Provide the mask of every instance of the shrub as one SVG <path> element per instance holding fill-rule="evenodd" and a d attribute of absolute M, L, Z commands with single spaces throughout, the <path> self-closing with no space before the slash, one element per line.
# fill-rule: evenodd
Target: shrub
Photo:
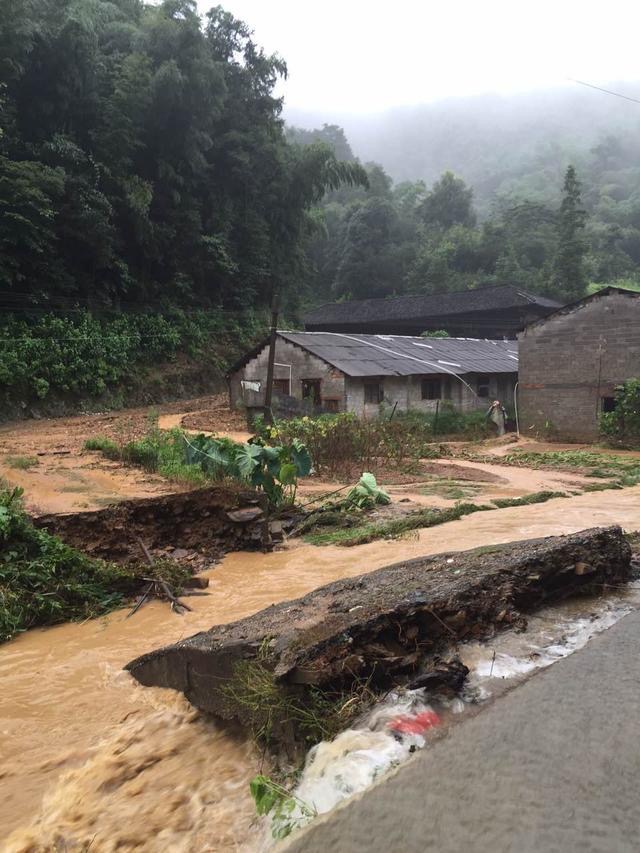
<path fill-rule="evenodd" d="M 251 311 L 232 313 L 211 310 L 186 313 L 176 309 L 165 313 L 133 314 L 114 313 L 97 317 L 86 311 L 79 311 L 69 316 L 48 314 L 36 316 L 10 316 L 0 324 L 0 385 L 6 401 L 42 401 L 63 395 L 84 398 L 97 397 L 139 377 L 144 370 L 175 359 L 182 352 L 193 358 L 206 356 L 207 368 L 221 373 L 262 334 L 265 328 L 264 319 Z"/>
<path fill-rule="evenodd" d="M 322 415 L 316 418 L 305 417 L 289 420 L 280 420 L 270 427 L 263 426 L 260 432 L 262 439 L 271 444 L 287 444 L 296 439 L 302 441 L 308 448 L 316 473 L 351 477 L 354 471 L 378 469 L 382 467 L 399 467 L 414 464 L 421 457 L 439 455 L 428 445 L 431 435 L 428 423 L 412 418 L 361 420 L 352 412 L 333 415 Z"/>
<path fill-rule="evenodd" d="M 89 558 L 45 531 L 36 529 L 23 510 L 20 489 L 11 490 L 4 488 L 0 490 L 0 609 L 0 642 L 8 640 L 16 633 L 37 625 L 53 624 L 62 621 L 88 618 L 105 613 L 121 604 L 125 596 L 133 594 L 141 585 L 135 569 L 125 569 L 114 564 Z M 149 571 L 147 566 L 139 568 L 139 576 Z"/>
<path fill-rule="evenodd" d="M 299 477 L 309 475 L 311 468 L 311 459 L 305 446 L 297 439 L 279 447 L 265 446 L 259 443 L 241 444 L 225 438 L 214 438 L 203 435 L 188 438 L 179 428 L 167 431 L 160 430 L 152 423 L 147 433 L 143 438 L 119 446 L 109 439 L 99 437 L 85 442 L 85 449 L 101 449 L 108 457 L 139 466 L 179 483 L 194 486 L 204 486 L 209 482 L 229 479 L 262 489 L 272 506 L 294 503 Z"/>
<path fill-rule="evenodd" d="M 620 442 L 630 442 L 636 445 L 640 440 L 640 378 L 631 378 L 615 388 L 615 409 L 611 412 L 600 414 L 600 430 L 603 435 L 612 440 Z"/>

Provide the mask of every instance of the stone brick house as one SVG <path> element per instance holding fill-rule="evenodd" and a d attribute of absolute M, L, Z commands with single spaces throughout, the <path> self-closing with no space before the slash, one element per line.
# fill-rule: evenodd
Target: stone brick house
<path fill-rule="evenodd" d="M 418 338 L 384 335 L 349 335 L 332 332 L 281 332 L 277 336 L 274 378 L 274 408 L 281 412 L 354 412 L 363 417 L 376 417 L 383 405 L 401 411 L 413 410 L 434 411 L 439 401 L 448 401 L 460 411 L 486 409 L 490 400 L 499 399 L 507 406 L 512 405 L 518 366 L 517 343 L 463 338 Z M 258 410 L 264 406 L 269 340 L 265 340 L 240 360 L 227 375 L 232 407 Z"/>
<path fill-rule="evenodd" d="M 629 378 L 640 377 L 640 293 L 609 287 L 570 305 L 526 327 L 519 337 L 519 371 L 518 402 L 520 430 L 523 435 L 535 433 L 572 440 L 591 441 L 598 437 L 598 418 L 602 411 L 610 411 L 614 404 L 615 386 Z"/>

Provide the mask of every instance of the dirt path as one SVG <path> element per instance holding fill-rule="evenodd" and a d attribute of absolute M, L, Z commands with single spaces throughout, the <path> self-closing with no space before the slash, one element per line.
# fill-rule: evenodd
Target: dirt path
<path fill-rule="evenodd" d="M 96 509 L 120 500 L 181 492 L 181 487 L 140 469 L 107 460 L 99 453 L 83 450 L 84 443 L 88 437 L 105 436 L 120 442 L 130 441 L 144 434 L 156 409 L 138 408 L 114 413 L 76 416 L 68 418 L 24 421 L 0 426 L 0 477 L 10 484 L 24 488 L 26 505 L 33 514 L 39 514 Z M 243 420 L 228 410 L 226 398 L 206 397 L 165 405 L 159 416 L 159 424 L 163 429 L 179 425 L 183 419 L 192 416 L 201 417 L 220 433 L 235 435 Z"/>

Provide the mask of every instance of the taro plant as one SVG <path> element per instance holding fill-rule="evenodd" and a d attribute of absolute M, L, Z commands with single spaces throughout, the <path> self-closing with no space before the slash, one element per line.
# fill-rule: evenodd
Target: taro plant
<path fill-rule="evenodd" d="M 376 479 L 372 473 L 364 472 L 355 487 L 350 490 L 347 495 L 346 501 L 356 506 L 361 509 L 369 509 L 376 505 L 387 505 L 391 503 L 391 499 L 386 491 L 378 486 Z"/>
<path fill-rule="evenodd" d="M 312 465 L 311 458 L 306 446 L 297 438 L 287 444 L 276 446 L 264 446 L 259 443 L 238 444 L 227 439 L 218 439 L 200 435 L 193 439 L 186 440 L 186 464 L 199 464 L 205 473 L 215 477 L 227 476 L 244 481 L 263 490 L 272 506 L 290 505 L 295 502 L 298 478 L 310 475 Z"/>

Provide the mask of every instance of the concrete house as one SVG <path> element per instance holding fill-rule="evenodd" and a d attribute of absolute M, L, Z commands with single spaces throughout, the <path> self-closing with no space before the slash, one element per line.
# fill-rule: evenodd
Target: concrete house
<path fill-rule="evenodd" d="M 512 285 L 501 285 L 469 289 L 463 291 L 358 300 L 324 304 L 310 311 L 304 318 L 305 330 L 310 331 L 329 331 L 366 334 L 420 335 L 426 331 L 444 330 L 453 336 L 459 336 L 496 339 L 513 338 L 529 323 L 547 315 L 560 307 L 560 303 L 525 291 Z"/>
<path fill-rule="evenodd" d="M 600 413 L 612 410 L 616 385 L 629 378 L 640 377 L 640 293 L 609 287 L 566 307 L 528 326 L 519 337 L 519 370 L 518 403 L 521 434 L 541 433 L 572 440 L 591 441 L 598 437 L 598 422 Z"/>
<path fill-rule="evenodd" d="M 513 402 L 518 366 L 517 342 L 460 338 L 419 338 L 385 335 L 348 335 L 331 332 L 294 332 L 282 331 L 277 334 L 273 393 L 275 408 L 281 412 L 354 412 L 363 417 L 375 417 L 383 404 L 401 411 L 413 410 L 434 411 L 439 401 L 448 401 L 461 411 L 488 408 L 488 401 L 498 398 L 507 406 Z M 257 410 L 264 406 L 269 345 L 268 340 L 262 342 L 235 365 L 228 374 L 231 407 Z"/>

